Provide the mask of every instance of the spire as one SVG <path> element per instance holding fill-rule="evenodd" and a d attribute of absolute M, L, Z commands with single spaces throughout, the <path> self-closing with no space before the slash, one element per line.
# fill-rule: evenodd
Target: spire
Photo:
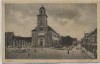
<path fill-rule="evenodd" d="M 41 15 L 42 13 L 42 15 L 46 13 L 46 10 L 43 6 L 42 4 L 42 7 L 39 9 L 40 13 Z"/>

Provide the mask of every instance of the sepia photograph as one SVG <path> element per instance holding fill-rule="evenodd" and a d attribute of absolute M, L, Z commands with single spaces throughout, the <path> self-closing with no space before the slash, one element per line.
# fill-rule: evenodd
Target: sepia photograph
<path fill-rule="evenodd" d="M 5 3 L 5 59 L 97 59 L 98 55 L 97 57 L 97 4 L 95 3 Z"/>

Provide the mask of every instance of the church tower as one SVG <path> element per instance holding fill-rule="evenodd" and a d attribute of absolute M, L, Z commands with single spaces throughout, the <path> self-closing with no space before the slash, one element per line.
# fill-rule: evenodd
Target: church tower
<path fill-rule="evenodd" d="M 37 16 L 37 25 L 36 29 L 37 33 L 37 36 L 34 37 L 38 37 L 35 39 L 37 40 L 37 44 L 40 46 L 44 47 L 46 45 L 47 41 L 47 34 L 48 30 L 47 19 L 48 16 L 46 14 L 46 9 L 42 6 L 39 10 L 39 14 Z"/>
<path fill-rule="evenodd" d="M 46 14 L 46 9 L 42 6 L 39 10 L 39 15 L 37 15 L 37 20 L 38 22 L 37 25 L 38 23 L 37 27 L 47 27 L 47 18 L 48 16 Z"/>

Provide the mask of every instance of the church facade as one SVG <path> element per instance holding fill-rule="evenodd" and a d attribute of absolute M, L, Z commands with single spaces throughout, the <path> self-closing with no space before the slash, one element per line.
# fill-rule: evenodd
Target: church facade
<path fill-rule="evenodd" d="M 48 16 L 46 14 L 46 9 L 42 6 L 39 10 L 39 15 L 37 15 L 37 27 L 36 25 L 35 29 L 32 30 L 32 46 L 43 47 L 53 47 L 57 45 L 61 42 L 61 36 L 49 26 L 48 27 L 47 20 Z"/>

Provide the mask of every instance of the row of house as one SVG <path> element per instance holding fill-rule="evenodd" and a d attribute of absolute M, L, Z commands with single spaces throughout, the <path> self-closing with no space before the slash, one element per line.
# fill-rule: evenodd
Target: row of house
<path fill-rule="evenodd" d="M 32 40 L 33 42 L 32 37 L 24 37 L 16 36 L 15 37 L 14 32 L 6 32 L 5 35 L 5 45 L 7 48 L 10 47 L 27 47 L 28 46 L 33 47 L 33 46 Z M 48 37 L 49 40 L 50 43 L 47 43 L 48 46 L 44 46 L 47 47 L 58 47 L 61 46 L 59 47 L 63 46 L 76 45 L 77 43 L 77 38 L 72 38 L 69 36 L 63 37 L 59 37 L 59 35 L 52 32 L 51 31 L 52 35 L 51 35 L 52 37 L 53 38 Z M 57 37 L 61 38 L 60 39 L 60 40 L 56 38 Z M 35 44 L 34 45 L 36 45 L 38 44 L 38 42 Z M 48 35 L 49 37 L 50 34 Z M 37 45 L 36 47 L 38 47 Z M 34 36 L 34 38 L 35 38 L 35 37 Z M 51 40 L 52 39 L 54 40 Z M 41 45 L 42 45 L 42 44 L 41 43 Z"/>
<path fill-rule="evenodd" d="M 87 48 L 85 49 L 93 53 L 96 59 L 97 57 L 97 29 L 95 29 L 95 30 L 89 33 L 85 33 L 84 36 L 85 37 L 81 39 L 82 45 L 84 48 Z"/>
<path fill-rule="evenodd" d="M 24 47 L 32 45 L 31 44 L 31 37 L 25 37 L 15 36 L 13 32 L 6 32 L 5 35 L 5 46 L 8 47 Z"/>

